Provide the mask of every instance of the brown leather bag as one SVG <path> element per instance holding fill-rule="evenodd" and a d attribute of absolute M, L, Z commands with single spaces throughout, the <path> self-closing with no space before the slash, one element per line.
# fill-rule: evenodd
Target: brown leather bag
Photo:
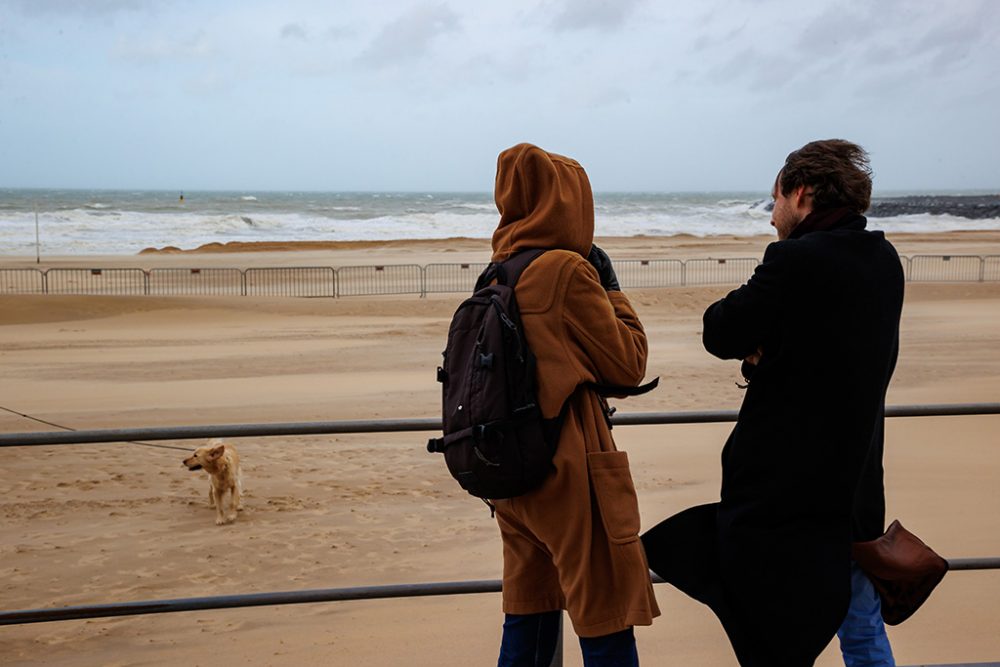
<path fill-rule="evenodd" d="M 889 625 L 896 625 L 906 620 L 923 604 L 948 570 L 948 562 L 902 526 L 898 520 L 894 520 L 882 536 L 872 541 L 853 543 L 852 558 L 869 577 L 880 597 L 883 621 Z"/>

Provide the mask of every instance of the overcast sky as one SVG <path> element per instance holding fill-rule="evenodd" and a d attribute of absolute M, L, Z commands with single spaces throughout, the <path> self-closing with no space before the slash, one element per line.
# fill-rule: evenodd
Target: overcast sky
<path fill-rule="evenodd" d="M 859 142 L 871 152 L 877 190 L 1000 188 L 1000 2 L 992 0 L 504 0 L 336 0 L 231 1 L 143 0 L 0 0 L 0 187 L 46 187 L 275 190 L 491 190 L 498 151 L 524 140 L 580 160 L 598 191 L 767 190 L 786 153 L 812 139 L 840 137 Z"/>

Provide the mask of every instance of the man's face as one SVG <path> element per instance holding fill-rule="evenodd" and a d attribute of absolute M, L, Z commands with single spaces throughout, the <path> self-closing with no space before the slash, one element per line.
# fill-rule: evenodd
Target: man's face
<path fill-rule="evenodd" d="M 776 230 L 779 240 L 787 239 L 796 226 L 811 212 L 811 193 L 806 191 L 806 187 L 799 187 L 792 191 L 787 196 L 781 193 L 780 182 L 781 174 L 779 173 L 771 193 L 775 203 L 772 210 L 771 224 Z"/>

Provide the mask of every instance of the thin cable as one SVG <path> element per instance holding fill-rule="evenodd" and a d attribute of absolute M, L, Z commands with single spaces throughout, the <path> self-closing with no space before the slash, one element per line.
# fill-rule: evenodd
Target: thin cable
<path fill-rule="evenodd" d="M 11 409 L 0 405 L 0 410 L 43 424 L 67 431 L 74 432 L 78 430 L 48 421 L 23 413 Z M 189 452 L 191 449 L 181 447 L 136 441 L 124 441 L 124 442 L 137 445 L 158 448 L 171 449 Z"/>

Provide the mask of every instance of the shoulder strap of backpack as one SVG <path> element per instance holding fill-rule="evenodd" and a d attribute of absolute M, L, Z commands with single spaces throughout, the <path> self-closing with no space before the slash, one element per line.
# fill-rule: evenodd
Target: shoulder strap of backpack
<path fill-rule="evenodd" d="M 610 385 L 598 383 L 585 383 L 597 393 L 604 397 L 609 397 L 613 396 L 617 397 L 636 396 L 644 394 L 656 388 L 659 382 L 659 376 L 645 384 L 634 387 L 614 385 Z"/>
<path fill-rule="evenodd" d="M 498 284 L 514 287 L 527 266 L 538 257 L 546 251 L 543 249 L 532 249 L 519 252 L 502 262 L 496 264 L 496 276 Z"/>

